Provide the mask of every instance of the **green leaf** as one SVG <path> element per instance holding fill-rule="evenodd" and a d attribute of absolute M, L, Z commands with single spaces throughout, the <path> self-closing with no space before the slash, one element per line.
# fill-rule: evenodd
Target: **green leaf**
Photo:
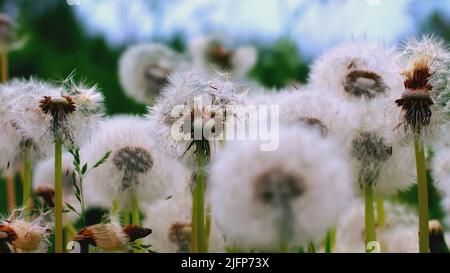
<path fill-rule="evenodd" d="M 69 210 L 74 212 L 75 213 L 79 216 L 81 217 L 81 215 L 74 207 L 69 204 L 70 203 L 65 202 L 65 204 L 69 209 Z"/>
<path fill-rule="evenodd" d="M 88 164 L 86 163 L 85 163 L 82 168 L 81 173 L 82 175 L 86 174 L 88 168 Z"/>
<path fill-rule="evenodd" d="M 111 151 L 108 151 L 103 157 L 94 164 L 93 168 L 96 168 L 105 162 L 109 157 L 111 153 Z"/>

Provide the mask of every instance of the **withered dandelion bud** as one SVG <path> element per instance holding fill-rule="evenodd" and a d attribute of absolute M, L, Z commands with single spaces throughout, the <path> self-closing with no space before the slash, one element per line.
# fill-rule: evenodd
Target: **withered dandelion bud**
<path fill-rule="evenodd" d="M 53 208 L 54 206 L 54 199 L 55 193 L 54 188 L 48 185 L 43 184 L 43 185 L 38 186 L 35 190 L 35 195 L 43 199 L 43 207 L 46 208 Z"/>
<path fill-rule="evenodd" d="M 125 251 L 130 250 L 130 243 L 134 241 L 145 237 L 152 233 L 151 229 L 150 229 L 135 225 L 129 225 L 123 228 L 116 224 L 109 223 L 107 224 L 98 224 L 86 227 L 79 231 L 73 240 L 79 242 L 82 248 L 81 252 L 86 252 L 89 245 L 97 247 L 105 251 Z"/>
<path fill-rule="evenodd" d="M 168 237 L 169 241 L 177 245 L 178 249 L 178 252 L 184 253 L 190 251 L 191 236 L 192 232 L 191 224 L 189 223 L 174 223 L 170 228 Z"/>
<path fill-rule="evenodd" d="M 413 69 L 404 73 L 405 78 L 404 83 L 405 90 L 400 98 L 395 101 L 396 105 L 402 109 L 404 117 L 404 122 L 407 128 L 411 128 L 415 133 L 420 133 L 424 126 L 429 125 L 432 115 L 431 107 L 434 103 L 430 96 L 430 92 L 433 87 L 429 82 L 430 78 L 432 75 L 426 60 L 420 60 L 414 65 Z"/>
<path fill-rule="evenodd" d="M 44 113 L 52 117 L 52 131 L 56 137 L 61 138 L 67 138 L 72 139 L 70 132 L 67 127 L 66 123 L 68 116 L 76 110 L 76 106 L 71 97 L 69 96 L 54 97 L 48 96 L 44 96 L 44 98 L 39 102 L 39 106 Z"/>

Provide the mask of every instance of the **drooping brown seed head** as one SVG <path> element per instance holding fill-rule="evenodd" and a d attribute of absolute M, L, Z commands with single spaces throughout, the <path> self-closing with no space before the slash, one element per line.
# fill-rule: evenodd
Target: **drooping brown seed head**
<path fill-rule="evenodd" d="M 402 94 L 401 98 L 395 101 L 396 105 L 402 109 L 403 115 L 403 121 L 406 130 L 408 127 L 416 133 L 420 133 L 424 127 L 428 126 L 431 120 L 432 114 L 431 106 L 435 104 L 434 103 L 430 96 L 430 92 L 433 88 L 429 81 L 432 75 L 429 66 L 429 61 L 426 59 L 419 59 L 414 65 L 412 69 L 403 73 L 405 77 L 404 84 L 405 90 Z"/>
<path fill-rule="evenodd" d="M 172 243 L 176 244 L 178 248 L 178 252 L 188 252 L 190 251 L 190 247 L 192 230 L 191 225 L 188 223 L 176 223 L 171 226 L 171 227 L 169 231 L 169 235 L 168 238 Z"/>
<path fill-rule="evenodd" d="M 312 117 L 303 117 L 299 119 L 300 122 L 310 128 L 316 130 L 320 133 L 321 136 L 326 137 L 328 134 L 328 129 L 325 125 L 320 119 Z"/>
<path fill-rule="evenodd" d="M 344 90 L 353 96 L 358 97 L 365 97 L 370 99 L 384 93 L 388 90 L 388 86 L 384 82 L 381 76 L 376 73 L 372 71 L 358 70 L 351 70 L 346 76 L 344 82 Z"/>
<path fill-rule="evenodd" d="M 41 197 L 43 200 L 44 207 L 48 207 L 50 208 L 54 207 L 54 199 L 55 193 L 54 188 L 48 185 L 40 185 L 40 186 L 36 188 L 35 192 L 36 196 Z"/>
<path fill-rule="evenodd" d="M 207 50 L 207 56 L 210 62 L 216 65 L 220 68 L 224 70 L 229 70 L 233 68 L 232 65 L 233 51 L 228 50 L 221 45 L 220 43 L 215 42 L 210 44 Z"/>
<path fill-rule="evenodd" d="M 142 227 L 138 225 L 127 225 L 127 226 L 123 228 L 123 232 L 128 236 L 130 242 L 132 242 L 139 239 L 144 238 L 151 234 L 152 232 L 152 230 L 148 228 Z"/>
<path fill-rule="evenodd" d="M 17 233 L 8 225 L 0 225 L 0 233 L 2 233 L 4 237 L 6 233 L 6 237 L 4 238 L 3 239 L 9 242 L 11 242 L 17 239 L 18 237 Z"/>
<path fill-rule="evenodd" d="M 132 183 L 137 183 L 137 175 L 146 173 L 150 171 L 153 165 L 153 159 L 149 151 L 145 149 L 138 147 L 125 147 L 120 149 L 114 154 L 113 158 L 113 162 L 117 168 L 119 170 L 124 172 L 123 182 L 122 183 L 122 190 L 126 190 L 134 184 Z"/>
<path fill-rule="evenodd" d="M 265 172 L 259 176 L 256 180 L 255 187 L 255 197 L 259 202 L 276 207 L 284 206 L 282 204 L 288 203 L 293 200 L 300 197 L 305 191 L 303 179 L 302 177 L 297 177 L 282 170 L 278 169 L 274 169 Z"/>

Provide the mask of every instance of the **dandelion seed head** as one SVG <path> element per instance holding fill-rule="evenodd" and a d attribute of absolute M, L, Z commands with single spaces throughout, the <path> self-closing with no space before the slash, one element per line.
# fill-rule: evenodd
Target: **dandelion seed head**
<path fill-rule="evenodd" d="M 422 133 L 422 132 L 435 134 L 435 129 L 440 129 L 439 127 L 448 119 L 450 91 L 449 84 L 450 74 L 449 70 L 450 66 L 450 52 L 442 40 L 431 36 L 424 36 L 420 40 L 414 39 L 408 40 L 404 46 L 402 54 L 400 59 L 403 67 L 404 90 L 400 97 L 395 102 L 397 106 L 401 109 L 402 117 L 400 124 L 404 124 L 405 132 Z"/>
<path fill-rule="evenodd" d="M 390 97 L 398 92 L 401 82 L 401 77 L 399 76 L 400 68 L 397 62 L 395 50 L 377 43 L 355 42 L 341 45 L 327 52 L 320 57 L 313 63 L 309 79 L 310 86 L 322 92 L 330 93 L 350 101 L 367 100 L 382 97 Z"/>
<path fill-rule="evenodd" d="M 192 203 L 191 189 L 185 188 L 178 190 L 169 200 L 162 200 L 146 207 L 145 211 L 146 219 L 143 225 L 150 227 L 153 231 L 152 236 L 145 239 L 145 243 L 152 245 L 152 249 L 158 252 L 190 252 L 190 247 L 192 231 L 191 225 Z M 225 242 L 213 218 L 211 225 L 211 231 L 209 239 L 209 252 L 223 252 L 225 247 Z M 164 217 L 158 217 L 158 215 L 164 215 Z"/>
<path fill-rule="evenodd" d="M 217 39 L 214 37 L 207 37 L 205 36 L 194 39 L 189 45 L 189 50 L 192 57 L 195 69 L 203 74 L 213 74 L 215 71 L 228 72 L 233 79 L 243 79 L 250 70 L 256 63 L 257 59 L 257 54 L 256 50 L 253 46 L 247 45 L 237 47 L 228 45 L 221 39 Z"/>
<path fill-rule="evenodd" d="M 217 141 L 223 138 L 223 129 L 226 125 L 226 117 L 234 115 L 233 110 L 226 107 L 243 104 L 243 95 L 242 91 L 222 75 L 218 75 L 216 78 L 208 79 L 202 78 L 199 74 L 191 72 L 173 74 L 171 78 L 166 90 L 155 105 L 149 109 L 148 117 L 150 122 L 156 139 L 168 153 L 179 159 L 189 167 L 194 167 L 197 165 L 196 160 L 196 152 L 204 152 L 208 158 L 212 156 L 216 148 Z"/>
<path fill-rule="evenodd" d="M 170 195 L 175 186 L 176 177 L 181 173 L 181 167 L 162 152 L 149 132 L 149 123 L 143 118 L 132 116 L 115 116 L 100 123 L 97 129 L 92 136 L 90 141 L 80 149 L 80 155 L 82 162 L 87 162 L 88 166 L 92 166 L 108 152 L 112 152 L 110 156 L 104 163 L 90 171 L 85 180 L 85 186 L 86 192 L 91 192 L 98 196 L 98 202 L 111 205 L 111 200 L 118 198 L 128 200 L 130 193 L 135 192 L 141 202 L 152 202 Z"/>
<path fill-rule="evenodd" d="M 132 186 L 131 183 L 137 182 L 136 176 L 139 174 L 144 174 L 150 171 L 153 164 L 153 160 L 151 154 L 147 150 L 137 147 L 125 147 L 120 149 L 114 154 L 113 158 L 113 162 L 118 169 L 124 173 L 123 183 L 122 186 L 122 190 L 125 190 Z"/>
<path fill-rule="evenodd" d="M 286 221 L 286 232 L 289 236 L 289 242 L 294 245 L 305 245 L 310 241 L 322 240 L 327 228 L 336 221 L 336 216 L 346 207 L 347 202 L 353 197 L 349 171 L 343 154 L 331 139 L 321 137 L 317 132 L 301 126 L 282 127 L 280 129 L 280 147 L 275 151 L 261 153 L 259 143 L 254 141 L 229 142 L 213 161 L 210 174 L 209 196 L 217 223 L 230 243 L 243 247 L 273 250 L 279 239 L 279 222 Z"/>
<path fill-rule="evenodd" d="M 137 101 L 146 104 L 152 104 L 155 98 L 167 84 L 169 75 L 183 66 L 184 60 L 174 51 L 161 44 L 140 44 L 131 47 L 124 52 L 119 62 L 119 79 L 126 93 Z"/>

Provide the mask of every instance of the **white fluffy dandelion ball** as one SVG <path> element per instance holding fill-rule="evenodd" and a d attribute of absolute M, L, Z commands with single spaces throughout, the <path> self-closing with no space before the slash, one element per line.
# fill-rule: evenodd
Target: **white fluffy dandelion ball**
<path fill-rule="evenodd" d="M 162 44 L 152 43 L 148 44 L 141 44 L 135 45 L 127 49 L 120 58 L 119 65 L 119 76 L 120 82 L 127 95 L 139 102 L 146 104 L 152 104 L 155 98 L 167 84 L 169 75 L 181 67 L 184 61 L 182 57 L 171 49 Z"/>
<path fill-rule="evenodd" d="M 322 92 L 331 93 L 339 97 L 354 101 L 358 99 L 371 99 L 377 97 L 390 97 L 401 92 L 402 82 L 400 72 L 400 67 L 397 61 L 397 54 L 394 48 L 390 48 L 377 43 L 356 42 L 341 45 L 325 53 L 312 64 L 311 71 L 309 78 L 309 83 L 313 88 Z"/>
<path fill-rule="evenodd" d="M 101 123 L 93 135 L 90 142 L 81 148 L 80 153 L 81 161 L 86 163 L 91 167 L 108 152 L 111 152 L 109 158 L 102 164 L 88 173 L 85 180 L 85 189 L 99 196 L 104 200 L 111 202 L 116 199 L 126 200 L 132 192 L 143 202 L 152 202 L 163 199 L 172 194 L 176 187 L 174 183 L 180 174 L 180 167 L 175 161 L 170 159 L 160 150 L 155 141 L 149 134 L 148 122 L 143 118 L 132 116 L 116 116 Z"/>
<path fill-rule="evenodd" d="M 242 105 L 244 92 L 222 74 L 209 78 L 205 78 L 194 72 L 175 73 L 170 79 L 169 84 L 157 103 L 149 109 L 148 117 L 155 137 L 159 144 L 170 154 L 190 167 L 196 167 L 196 151 L 200 149 L 200 144 L 207 150 L 209 156 L 213 156 L 219 141 L 224 139 L 224 128 L 226 128 L 227 117 L 235 114 L 232 107 Z"/>
<path fill-rule="evenodd" d="M 260 151 L 260 143 L 255 141 L 238 141 L 228 144 L 212 164 L 210 182 L 208 190 L 213 212 L 218 224 L 228 240 L 239 247 L 263 249 L 275 249 L 280 238 L 280 223 L 286 223 L 285 231 L 290 246 L 305 246 L 309 242 L 323 239 L 328 228 L 334 224 L 338 216 L 346 207 L 353 196 L 351 187 L 349 169 L 341 152 L 331 140 L 322 138 L 318 133 L 306 128 L 294 126 L 290 128 L 282 128 L 280 132 L 279 148 L 274 151 L 264 152 Z"/>

